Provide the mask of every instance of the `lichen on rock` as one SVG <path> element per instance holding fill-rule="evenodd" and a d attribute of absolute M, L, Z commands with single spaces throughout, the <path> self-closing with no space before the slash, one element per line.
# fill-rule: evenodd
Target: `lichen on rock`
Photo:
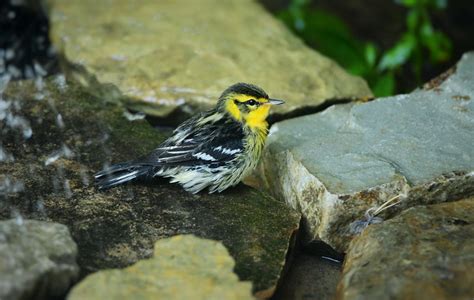
<path fill-rule="evenodd" d="M 227 250 L 220 242 L 198 238 L 191 235 L 180 235 L 160 240 L 155 243 L 153 258 L 139 261 L 133 265 L 121 270 L 103 270 L 90 275 L 72 289 L 67 299 L 71 300 L 78 299 L 144 299 L 233 299 L 237 300 L 244 299 L 253 299 L 251 282 L 239 282 L 237 275 L 233 273 L 234 261 Z"/>

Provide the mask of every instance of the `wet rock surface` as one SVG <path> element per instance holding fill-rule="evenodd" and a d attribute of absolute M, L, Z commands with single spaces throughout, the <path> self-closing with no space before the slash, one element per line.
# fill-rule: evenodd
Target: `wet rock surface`
<path fill-rule="evenodd" d="M 237 275 L 232 272 L 235 263 L 227 250 L 220 242 L 202 239 L 189 235 L 179 236 L 160 240 L 155 243 L 153 258 L 142 260 L 133 265 L 122 270 L 104 270 L 90 275 L 73 288 L 67 299 L 71 300 L 78 299 L 173 299 L 254 299 L 251 292 L 252 286 L 251 282 L 239 282 Z"/>
<path fill-rule="evenodd" d="M 244 81 L 259 85 L 275 98 L 285 99 L 288 103 L 275 109 L 274 113 L 281 115 L 299 111 L 304 108 L 317 107 L 326 101 L 368 97 L 372 95 L 366 83 L 360 78 L 350 75 L 335 63 L 307 47 L 253 0 L 220 1 L 216 0 L 194 1 L 148 1 L 118 0 L 112 5 L 103 1 L 71 1 L 49 0 L 52 42 L 65 56 L 68 61 L 81 66 L 87 77 L 94 77 L 102 84 L 113 84 L 120 90 L 130 107 L 160 117 L 168 117 L 169 122 L 175 122 L 198 111 L 212 107 L 222 91 L 233 83 Z M 66 64 L 66 71 L 76 69 Z"/>
<path fill-rule="evenodd" d="M 413 205 L 436 203 L 459 199 L 474 194 L 474 52 L 464 55 L 454 72 L 443 82 L 435 85 L 426 90 L 417 90 L 410 94 L 378 99 L 365 104 L 343 105 L 334 106 L 321 113 L 276 123 L 272 128 L 263 160 L 262 173 L 267 186 L 292 207 L 302 212 L 310 233 L 309 239 L 321 239 L 339 251 L 346 251 L 350 241 L 356 233 L 351 228 L 355 221 L 362 220 L 367 209 L 378 206 L 394 197 L 398 197 L 399 204 L 379 215 L 385 219 Z"/>
<path fill-rule="evenodd" d="M 109 163 L 128 160 L 143 155 L 158 145 L 167 136 L 154 129 L 144 120 L 128 121 L 122 108 L 106 98 L 97 98 L 71 82 L 65 82 L 63 78 L 57 77 L 46 80 L 10 82 L 2 97 L 2 112 L 4 116 L 16 121 L 17 126 L 7 126 L 2 129 L 2 151 L 4 160 L 0 166 L 2 190 L 0 212 L 0 218 L 9 218 L 12 213 L 21 214 L 24 218 L 55 221 L 67 225 L 79 249 L 78 262 L 83 275 L 102 269 L 124 267 L 151 256 L 154 243 L 159 239 L 179 234 L 194 234 L 201 237 L 222 241 L 236 262 L 235 271 L 241 280 L 252 281 L 254 291 L 269 289 L 275 285 L 283 266 L 290 239 L 299 222 L 299 215 L 282 203 L 259 191 L 242 185 L 221 194 L 190 194 L 164 180 L 123 186 L 100 193 L 92 185 L 92 175 Z"/>
<path fill-rule="evenodd" d="M 362 234 L 351 242 L 344 266 L 343 275 L 338 287 L 337 299 L 472 299 L 474 295 L 474 231 L 474 197 L 464 200 L 434 205 L 413 207 L 403 212 L 399 215 L 381 224 L 369 226 Z"/>
<path fill-rule="evenodd" d="M 79 269 L 76 263 L 77 248 L 66 226 L 60 224 L 30 220 L 23 220 L 19 218 L 0 221 L 0 299 L 46 299 L 50 297 L 63 297 L 71 285 L 78 279 Z"/>

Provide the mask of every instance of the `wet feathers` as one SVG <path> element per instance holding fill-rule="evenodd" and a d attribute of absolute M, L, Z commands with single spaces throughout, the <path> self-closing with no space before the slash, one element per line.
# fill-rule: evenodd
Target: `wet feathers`
<path fill-rule="evenodd" d="M 220 192 L 240 182 L 256 165 L 261 155 L 264 145 L 268 130 L 267 118 L 269 106 L 269 96 L 260 88 L 249 84 L 239 83 L 230 87 L 223 92 L 215 108 L 209 111 L 201 113 L 189 119 L 176 128 L 171 136 L 148 155 L 133 161 L 113 165 L 95 175 L 96 183 L 99 189 L 106 189 L 138 178 L 169 177 L 171 182 L 179 183 L 186 190 L 192 193 L 196 193 L 208 187 L 210 192 Z"/>

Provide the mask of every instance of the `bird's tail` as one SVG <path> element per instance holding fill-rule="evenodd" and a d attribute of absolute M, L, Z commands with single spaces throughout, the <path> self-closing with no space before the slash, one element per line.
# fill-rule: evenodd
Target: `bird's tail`
<path fill-rule="evenodd" d="M 148 176 L 152 169 L 152 166 L 148 165 L 143 165 L 135 164 L 131 162 L 127 162 L 113 165 L 94 175 L 95 183 L 100 190 L 108 189 L 135 179 L 142 178 Z"/>

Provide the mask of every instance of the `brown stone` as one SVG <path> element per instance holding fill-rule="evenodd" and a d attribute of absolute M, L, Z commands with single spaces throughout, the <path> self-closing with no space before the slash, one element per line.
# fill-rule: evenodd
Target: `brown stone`
<path fill-rule="evenodd" d="M 429 300 L 444 299 L 474 299 L 474 198 L 469 198 L 464 200 L 448 203 L 410 208 L 394 218 L 377 225 L 371 225 L 359 236 L 352 241 L 345 259 L 342 278 L 338 286 L 337 299 L 393 299 L 425 299 Z"/>
<path fill-rule="evenodd" d="M 50 4 L 51 34 L 53 44 L 62 52 L 69 62 L 82 67 L 87 81 L 113 85 L 123 94 L 121 98 L 129 107 L 175 122 L 185 117 L 214 106 L 217 99 L 224 89 L 237 82 L 247 82 L 257 84 L 266 90 L 272 97 L 286 100 L 286 104 L 275 108 L 272 113 L 280 115 L 294 112 L 306 108 L 317 107 L 326 102 L 368 97 L 373 95 L 363 79 L 349 74 L 333 61 L 310 49 L 254 0 L 203 0 L 153 1 L 115 0 L 113 5 L 105 1 L 87 0 L 47 0 Z M 69 64 L 63 64 L 66 71 L 78 70 Z M 92 85 L 89 90 L 94 93 L 98 86 Z"/>

